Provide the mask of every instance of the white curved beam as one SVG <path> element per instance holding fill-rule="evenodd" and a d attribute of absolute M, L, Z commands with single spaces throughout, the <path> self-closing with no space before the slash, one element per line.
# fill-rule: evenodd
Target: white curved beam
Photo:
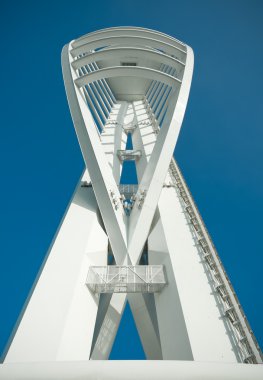
<path fill-rule="evenodd" d="M 88 74 L 75 79 L 75 83 L 79 88 L 90 83 L 104 78 L 121 77 L 138 77 L 145 78 L 162 82 L 172 87 L 177 88 L 183 83 L 178 79 L 167 74 L 161 72 L 157 70 L 142 67 L 134 66 L 136 67 L 122 66 L 117 66 L 113 67 L 110 67 L 98 70 Z"/>
<path fill-rule="evenodd" d="M 178 135 L 181 124 L 180 113 L 174 127 L 169 127 L 169 122 L 173 114 L 174 108 L 177 103 L 178 93 L 182 82 L 174 77 L 156 70 L 139 67 L 132 67 L 120 66 L 101 69 L 78 78 L 74 80 L 75 88 L 74 89 L 76 96 L 81 89 L 81 87 L 90 82 L 104 78 L 115 77 L 140 77 L 160 81 L 173 87 L 173 99 L 171 103 L 170 117 L 167 118 L 167 127 L 163 129 L 164 133 L 159 135 L 159 144 L 155 144 L 160 148 L 162 143 L 164 143 L 164 157 L 166 154 L 167 140 L 170 139 L 167 154 L 172 154 L 176 140 L 177 139 L 173 139 L 174 133 Z M 126 244 L 129 244 L 130 248 L 123 249 L 122 256 L 120 250 L 115 255 L 117 264 L 119 264 L 124 260 L 130 261 L 129 253 L 132 255 L 131 263 L 134 259 L 138 261 L 145 241 L 145 233 L 138 237 L 138 242 L 134 243 L 136 235 L 139 235 L 137 226 L 131 225 L 127 225 L 128 239 Z M 158 200 L 160 194 L 157 192 L 157 199 L 148 199 L 143 208 L 142 216 L 138 222 L 141 229 L 145 228 L 148 234 L 148 227 L 151 223 Z M 103 323 L 96 341 L 100 342 L 103 336 L 104 326 L 110 316 L 111 311 L 114 302 L 114 296 L 110 303 Z M 150 164 L 151 168 L 147 171 L 148 176 L 148 180 L 153 187 L 156 180 L 156 171 L 155 169 L 156 163 L 153 159 Z M 101 189 L 96 188 L 96 184 L 92 184 L 99 203 L 99 199 L 101 196 Z M 81 117 L 76 115 L 74 119 L 74 123 L 78 135 L 80 128 L 76 119 Z M 157 165 L 162 171 L 161 175 L 167 171 L 163 166 L 164 159 L 161 159 L 161 165 Z M 112 229 L 105 222 L 105 226 L 111 240 Z M 85 142 L 82 136 L 83 153 L 85 151 L 88 140 Z M 191 66 L 189 64 L 184 67 L 184 71 L 188 70 L 192 75 Z M 181 95 L 180 102 L 184 108 L 186 104 L 185 99 Z M 133 212 L 130 218 L 136 224 L 136 214 Z M 121 314 L 118 314 L 115 318 L 115 324 L 118 325 Z M 123 310 L 123 305 L 126 300 L 125 296 L 119 306 L 120 310 Z M 147 202 L 152 206 L 149 214 L 147 211 Z M 191 78 L 186 76 L 186 81 L 190 87 Z M 98 358 L 96 355 L 101 353 L 95 349 L 94 352 L 94 358 Z M 112 342 L 114 338 L 114 331 L 108 340 Z M 114 228 L 118 231 L 121 228 L 115 224 Z M 158 162 L 158 150 L 154 157 Z M 121 238 L 121 234 L 118 232 L 115 237 Z M 74 79 L 74 70 L 72 66 L 71 71 Z M 147 314 L 147 307 L 142 305 L 142 306 Z M 141 226 L 144 219 L 146 223 L 145 226 Z M 72 63 L 71 55 L 69 49 L 69 58 Z M 84 109 L 82 109 L 82 118 L 84 115 Z M 100 170 L 103 177 L 102 165 Z M 176 108 L 176 116 L 179 110 Z M 114 252 L 116 248 L 112 247 Z M 154 178 L 153 182 L 150 177 Z M 132 244 L 135 245 L 133 250 Z M 102 214 L 105 210 L 101 210 Z M 113 221 L 115 219 L 113 214 Z"/>
<path fill-rule="evenodd" d="M 150 48 L 161 50 L 168 54 L 175 56 L 183 62 L 185 62 L 186 56 L 186 52 L 178 47 L 175 47 L 169 43 L 161 42 L 155 39 L 146 37 L 128 36 L 116 36 L 112 37 L 107 37 L 90 41 L 78 47 L 72 49 L 71 53 L 74 58 L 81 54 L 103 47 L 117 45 L 123 45 L 132 47 L 135 46 L 152 47 Z"/>
<path fill-rule="evenodd" d="M 126 34 L 126 35 L 150 37 L 155 39 L 161 42 L 168 43 L 174 46 L 186 51 L 186 45 L 180 41 L 172 37 L 160 32 L 155 31 L 150 29 L 146 29 L 137 27 L 122 27 L 120 28 L 109 28 L 90 33 L 79 38 L 75 40 L 72 44 L 74 48 L 82 45 L 91 41 L 94 37 L 99 38 L 100 36 L 107 37 L 111 37 L 116 35 L 120 35 L 120 33 Z"/>
<path fill-rule="evenodd" d="M 114 47 L 115 48 L 104 49 L 85 56 L 77 59 L 71 63 L 74 69 L 78 69 L 84 65 L 90 64 L 95 61 L 105 60 L 109 61 L 118 58 L 124 58 L 124 54 L 127 55 L 132 54 L 136 56 L 136 58 L 141 58 L 145 59 L 146 57 L 151 59 L 156 62 L 161 63 L 175 67 L 178 71 L 184 68 L 185 64 L 178 60 L 170 56 L 160 52 L 144 48 Z"/>
<path fill-rule="evenodd" d="M 184 75 L 178 98 L 172 93 L 165 123 L 162 127 L 158 136 L 150 159 L 145 171 L 138 190 L 138 196 L 141 192 L 146 191 L 146 196 L 144 202 L 143 208 L 134 207 L 131 213 L 130 218 L 128 241 L 128 252 L 133 263 L 138 263 L 140 258 L 141 252 L 147 238 L 158 202 L 162 188 L 173 154 L 182 123 L 189 95 L 193 70 L 194 60 L 193 50 L 187 46 L 187 57 Z"/>
<path fill-rule="evenodd" d="M 126 228 L 125 226 L 126 216 L 122 208 L 115 209 L 109 193 L 113 192 L 118 199 L 120 194 L 116 183 L 108 165 L 105 155 L 90 112 L 88 109 L 80 91 L 79 92 L 74 84 L 76 75 L 71 66 L 71 56 L 69 53 L 69 46 L 65 45 L 62 51 L 62 67 L 65 86 L 69 105 L 76 132 L 80 145 L 86 166 L 88 169 L 97 201 L 100 207 L 101 212 L 116 260 L 122 263 L 127 251 Z"/>

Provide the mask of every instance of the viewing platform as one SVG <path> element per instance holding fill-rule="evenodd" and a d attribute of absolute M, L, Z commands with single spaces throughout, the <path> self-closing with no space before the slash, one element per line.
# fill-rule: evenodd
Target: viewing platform
<path fill-rule="evenodd" d="M 94 293 L 151 293 L 160 292 L 167 283 L 163 265 L 147 265 L 125 266 L 119 266 L 111 265 L 109 266 L 91 266 L 89 269 L 86 282 L 87 287 Z"/>

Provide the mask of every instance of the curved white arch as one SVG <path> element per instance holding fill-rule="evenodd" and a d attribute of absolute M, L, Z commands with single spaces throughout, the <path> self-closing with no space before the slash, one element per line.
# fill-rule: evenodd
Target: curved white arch
<path fill-rule="evenodd" d="M 120 33 L 124 33 L 125 35 L 136 36 L 136 35 L 140 36 L 151 37 L 161 42 L 168 43 L 174 46 L 186 51 L 186 45 L 174 38 L 163 33 L 158 32 L 150 29 L 146 29 L 137 27 L 121 27 L 119 28 L 109 28 L 90 33 L 75 40 L 72 45 L 74 48 L 82 45 L 91 41 L 93 37 L 100 38 L 100 36 L 107 37 L 112 37 L 116 35 L 120 35 Z"/>
<path fill-rule="evenodd" d="M 117 36 L 101 38 L 99 39 L 95 39 L 78 47 L 72 49 L 71 53 L 73 57 L 77 57 L 79 55 L 101 47 L 106 47 L 114 45 L 124 45 L 133 47 L 138 46 L 148 47 L 161 50 L 168 54 L 178 56 L 178 59 L 184 63 L 186 58 L 186 52 L 180 48 L 172 46 L 172 45 L 165 42 L 160 42 L 155 39 L 143 36 L 144 37 L 132 36 L 117 35 Z"/>
<path fill-rule="evenodd" d="M 63 48 L 62 61 L 63 73 L 68 100 L 74 124 L 86 165 L 88 169 L 96 198 L 98 202 L 107 233 L 117 265 L 121 265 L 125 262 L 132 263 L 138 262 L 150 229 L 167 171 L 172 157 L 183 119 L 189 93 L 193 68 L 193 54 L 191 48 L 187 49 L 186 58 L 186 64 L 183 68 L 184 74 L 181 81 L 169 75 L 153 69 L 135 66 L 118 66 L 101 69 L 80 77 L 72 65 L 73 59 L 71 52 L 71 46 Z M 105 159 L 99 137 L 92 122 L 91 113 L 85 102 L 82 87 L 88 83 L 105 78 L 122 76 L 149 79 L 162 82 L 173 87 L 169 99 L 169 106 L 166 113 L 165 121 L 158 136 L 149 162 L 141 179 L 137 196 L 146 190 L 146 194 L 143 208 L 134 207 L 130 215 L 129 224 L 121 209 L 115 209 L 111 202 L 110 194 L 114 191 L 116 198 L 120 197 L 119 191 L 109 173 L 109 165 L 105 164 Z M 187 360 L 192 360 L 192 353 L 186 329 L 182 317 L 180 326 L 182 334 L 182 343 L 185 348 L 184 355 Z M 121 306 L 127 301 L 123 298 Z M 96 335 L 96 341 L 99 340 L 100 335 Z M 143 306 L 147 315 L 147 306 Z M 133 46 L 132 37 L 129 43 Z M 96 351 L 92 351 L 92 355 L 96 355 Z M 104 334 L 102 329 L 98 334 Z M 157 350 L 158 343 L 153 348 Z"/>
<path fill-rule="evenodd" d="M 157 70 L 141 67 L 120 66 L 104 68 L 79 77 L 78 78 L 73 66 L 73 57 L 82 53 L 86 50 L 95 48 L 102 43 L 108 43 L 125 42 L 133 47 L 133 45 L 151 43 L 155 47 L 160 46 L 158 42 L 149 38 L 131 37 L 121 37 L 105 38 L 93 41 L 78 48 L 72 49 L 73 42 L 69 45 L 68 54 L 64 48 L 63 58 L 62 62 L 67 94 L 72 94 L 69 99 L 70 106 L 75 103 L 72 109 L 77 108 L 81 111 L 77 113 L 74 111 L 72 115 L 77 134 L 81 133 L 83 137 L 83 126 L 85 125 L 84 108 L 76 107 L 78 102 L 82 102 L 82 97 L 79 91 L 85 85 L 98 80 L 106 78 L 119 77 L 140 77 L 162 82 L 174 88 L 170 96 L 170 104 L 167 112 L 166 121 L 157 140 L 154 151 L 151 158 L 151 165 L 147 167 L 144 178 L 142 180 L 142 186 L 148 188 L 154 188 L 155 196 L 155 201 L 153 202 L 152 195 L 146 197 L 145 204 L 149 198 L 149 206 L 140 210 L 133 210 L 130 219 L 129 238 L 129 250 L 132 258 L 136 263 L 139 258 L 143 244 L 145 243 L 155 209 L 157 205 L 163 182 L 160 177 L 165 176 L 169 165 L 181 126 L 189 94 L 193 69 L 193 53 L 191 48 L 187 47 L 187 51 L 185 52 L 186 60 L 182 82 L 168 74 L 163 73 Z M 147 216 L 144 225 L 145 233 L 136 238 L 138 232 L 142 227 L 138 221 L 145 212 Z M 90 145 L 90 133 L 87 128 L 87 142 L 80 141 L 83 150 L 86 150 L 86 146 Z M 162 168 L 161 173 L 154 169 L 156 166 Z M 173 53 L 176 49 L 168 45 Z M 95 184 L 93 190 L 97 193 Z M 99 198 L 100 190 L 97 194 Z M 85 113 L 89 111 L 86 108 Z"/>
<path fill-rule="evenodd" d="M 115 47 L 111 48 L 101 50 L 93 52 L 93 53 L 77 59 L 72 62 L 72 68 L 77 69 L 84 65 L 86 65 L 95 61 L 104 60 L 109 60 L 117 58 L 122 58 L 124 54 L 134 54 L 138 58 L 150 58 L 154 61 L 160 63 L 166 64 L 176 68 L 179 72 L 185 65 L 180 61 L 170 56 L 160 52 L 144 48 L 140 48 L 132 47 L 134 48 L 126 47 Z"/>
<path fill-rule="evenodd" d="M 95 81 L 102 79 L 116 77 L 138 77 L 150 79 L 159 81 L 168 85 L 172 87 L 177 87 L 181 85 L 181 81 L 178 79 L 169 75 L 156 70 L 137 66 L 133 67 L 125 66 L 116 66 L 114 67 L 109 67 L 92 72 L 75 79 L 75 84 L 79 87 L 81 87 Z"/>
<path fill-rule="evenodd" d="M 112 38 L 104 38 L 93 41 L 78 48 L 72 48 L 73 42 L 63 49 L 63 57 L 62 62 L 65 84 L 73 119 L 77 134 L 82 136 L 79 141 L 83 151 L 86 152 L 88 146 L 96 146 L 97 156 L 96 160 L 103 160 L 98 155 L 100 151 L 99 142 L 94 140 L 95 137 L 90 129 L 85 128 L 85 121 L 90 113 L 87 107 L 84 107 L 81 91 L 81 87 L 92 82 L 107 78 L 118 77 L 139 77 L 159 81 L 173 87 L 170 104 L 166 119 L 166 127 L 162 128 L 162 132 L 158 138 L 161 144 L 156 143 L 156 153 L 153 155 L 157 161 L 152 165 L 147 177 L 150 182 L 147 186 L 156 182 L 155 175 L 152 171 L 157 163 L 165 164 L 162 173 L 166 172 L 165 166 L 169 164 L 180 129 L 186 106 L 190 87 L 193 68 L 193 56 L 192 49 L 187 47 L 187 52 L 181 52 L 185 55 L 186 61 L 182 82 L 176 78 L 157 70 L 141 67 L 120 66 L 104 68 L 79 77 L 73 66 L 74 61 L 72 57 L 76 56 L 90 49 L 94 49 L 102 43 L 128 43 L 132 48 L 138 44 L 143 45 L 147 43 L 152 47 L 160 47 L 160 42 L 149 38 L 117 36 Z M 96 190 L 96 178 L 92 179 L 92 174 L 90 170 L 91 179 L 94 183 L 94 190 L 99 199 L 102 195 L 99 189 Z M 137 247 L 132 255 L 136 262 L 138 258 L 141 250 L 137 243 Z M 156 188 L 157 200 L 163 183 L 158 178 Z M 179 50 L 165 43 L 165 49 L 168 46 L 171 52 Z M 131 217 L 131 225 L 134 225 L 133 221 L 137 219 L 138 213 Z M 101 171 L 101 179 L 105 176 L 99 167 L 105 167 L 99 165 L 96 170 Z M 148 223 L 150 226 L 152 216 L 152 211 L 148 216 Z M 155 201 L 150 208 L 154 211 L 157 204 Z M 133 244 L 136 233 L 132 233 L 133 238 L 129 244 Z M 162 159 L 160 157 L 161 151 L 165 152 Z M 85 163 L 89 162 L 84 153 Z M 116 222 L 121 223 L 118 216 Z M 140 238 L 139 245 L 143 244 Z M 117 255 L 121 257 L 121 251 Z M 160 152 L 158 146 L 162 148 Z M 109 224 L 106 229 L 110 228 Z M 119 215 L 119 211 L 115 214 Z M 144 179 L 143 183 L 146 184 Z"/>
<path fill-rule="evenodd" d="M 192 77 L 194 61 L 194 57 L 192 49 L 187 46 L 187 56 L 185 70 L 178 97 L 173 90 L 169 98 L 169 104 L 166 115 L 165 122 L 160 130 L 152 153 L 148 164 L 145 170 L 139 186 L 138 193 L 147 188 L 147 193 L 144 202 L 145 207 L 142 211 L 137 209 L 133 209 L 130 217 L 129 238 L 128 251 L 133 262 L 138 262 L 140 258 L 140 254 L 141 246 L 145 243 L 150 227 L 162 188 L 163 183 L 168 169 L 179 134 L 183 120 L 189 95 Z M 140 230 L 142 227 L 140 220 L 143 221 L 143 227 L 145 234 L 144 238 Z M 156 203 L 152 202 L 152 197 L 156 197 Z"/>

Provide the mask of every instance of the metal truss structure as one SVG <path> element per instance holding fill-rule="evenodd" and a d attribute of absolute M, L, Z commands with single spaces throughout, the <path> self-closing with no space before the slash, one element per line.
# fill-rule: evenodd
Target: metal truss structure
<path fill-rule="evenodd" d="M 126 266 L 107 265 L 109 266 L 90 267 L 89 270 L 86 283 L 89 289 L 95 293 L 151 293 L 160 292 L 166 284 L 166 282 L 163 265 L 148 265 Z"/>
<path fill-rule="evenodd" d="M 62 53 L 63 74 L 69 106 L 86 167 L 73 196 L 11 343 L 0 371 L 6 379 L 21 379 L 21 371 L 26 373 L 28 379 L 94 379 L 120 378 L 128 380 L 130 364 L 126 362 L 119 363 L 119 373 L 115 364 L 108 360 L 125 305 L 129 302 L 142 344 L 148 361 L 136 364 L 136 378 L 232 379 L 263 378 L 262 366 L 253 365 L 262 363 L 261 352 L 193 199 L 173 155 L 183 119 L 190 89 L 194 61 L 192 49 L 178 40 L 160 32 L 136 27 L 117 27 L 90 33 L 65 46 Z M 128 160 L 132 166 L 139 183 L 122 184 Z"/>

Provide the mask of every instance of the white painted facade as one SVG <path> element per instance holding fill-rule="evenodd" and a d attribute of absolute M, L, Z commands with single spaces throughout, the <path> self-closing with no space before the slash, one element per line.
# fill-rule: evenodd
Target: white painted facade
<path fill-rule="evenodd" d="M 136 378 L 162 378 L 163 373 L 169 380 L 177 376 L 194 379 L 201 375 L 216 379 L 243 378 L 249 374 L 255 379 L 263 377 L 262 367 L 253 365 L 262 362 L 261 352 L 179 169 L 172 156 L 182 123 L 190 89 L 194 61 L 192 48 L 163 33 L 141 28 L 121 27 L 96 31 L 73 41 L 62 50 L 63 73 L 69 106 L 86 167 L 48 254 L 47 258 L 0 369 L 0 379 L 20 379 L 24 370 L 29 379 L 73 379 L 75 372 L 81 378 L 107 379 L 107 371 L 116 372 L 114 365 L 100 367 L 100 360 L 108 360 L 126 302 L 129 302 L 147 359 L 156 361 L 136 365 L 141 369 Z M 159 266 L 165 270 L 166 285 L 153 292 L 118 292 L 101 294 L 93 290 L 98 288 L 86 285 L 87 274 L 95 266 L 100 273 L 108 264 L 126 267 L 129 273 L 142 264 L 150 266 Z M 124 191 L 120 184 L 122 171 L 126 160 L 134 160 L 139 185 Z M 127 139 L 132 140 L 132 149 L 126 150 Z M 123 378 L 130 378 L 128 373 L 121 371 Z M 145 281 L 136 275 L 134 281 Z M 147 284 L 139 289 L 150 289 Z"/>

